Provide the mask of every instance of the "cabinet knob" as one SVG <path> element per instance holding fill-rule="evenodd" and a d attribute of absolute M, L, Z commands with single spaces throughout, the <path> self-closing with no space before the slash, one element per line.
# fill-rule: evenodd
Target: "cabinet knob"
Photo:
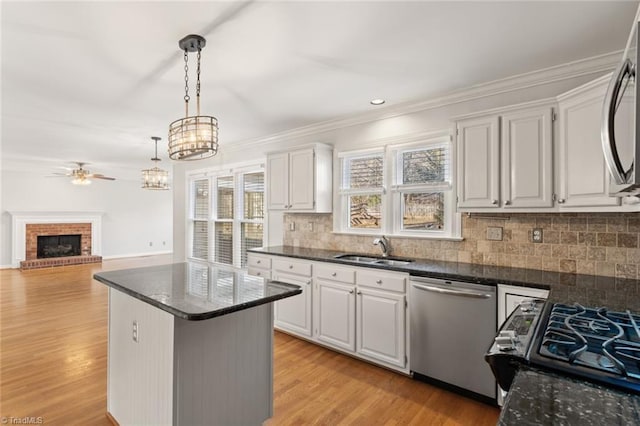
<path fill-rule="evenodd" d="M 289 269 L 293 269 L 293 265 L 289 265 Z"/>
<path fill-rule="evenodd" d="M 510 200 L 506 200 L 504 203 L 505 206 L 511 205 L 511 201 Z"/>
<path fill-rule="evenodd" d="M 309 280 L 305 282 L 307 283 L 305 284 L 310 285 L 311 284 L 311 280 Z"/>
<path fill-rule="evenodd" d="M 256 274 L 257 276 L 261 276 L 263 274 L 261 272 L 257 272 Z"/>
<path fill-rule="evenodd" d="M 353 294 L 354 292 L 353 288 L 352 290 L 349 291 L 349 294 Z"/>
<path fill-rule="evenodd" d="M 361 291 L 359 291 L 358 290 L 357 295 L 362 295 Z"/>
<path fill-rule="evenodd" d="M 565 199 L 558 199 L 558 203 L 560 204 L 564 204 L 565 203 Z"/>
<path fill-rule="evenodd" d="M 377 285 L 378 284 L 382 284 L 382 280 L 381 279 L 377 279 L 379 280 L 376 280 Z"/>
<path fill-rule="evenodd" d="M 497 205 L 498 204 L 498 200 L 494 199 L 491 201 L 492 206 L 493 205 Z"/>
<path fill-rule="evenodd" d="M 260 264 L 261 262 L 261 260 L 257 260 L 257 262 L 255 263 Z"/>
<path fill-rule="evenodd" d="M 334 277 L 338 274 L 335 272 L 334 272 L 330 274 L 332 275 L 330 276 Z"/>

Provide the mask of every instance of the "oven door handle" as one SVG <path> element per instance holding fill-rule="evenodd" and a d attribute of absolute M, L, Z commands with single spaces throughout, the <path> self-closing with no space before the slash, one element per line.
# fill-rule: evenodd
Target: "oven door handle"
<path fill-rule="evenodd" d="M 616 143 L 614 125 L 615 114 L 621 100 L 621 92 L 626 88 L 626 84 L 623 88 L 623 83 L 628 75 L 627 82 L 635 76 L 635 68 L 631 60 L 627 58 L 619 67 L 615 76 L 611 81 L 607 90 L 603 107 L 603 111 L 601 133 L 602 146 L 607 167 L 616 184 L 623 184 L 627 183 L 634 169 L 634 163 L 630 166 L 629 170 L 625 171 L 620 159 Z"/>
<path fill-rule="evenodd" d="M 438 287 L 413 283 L 412 282 L 412 286 L 417 289 L 425 291 L 458 296 L 474 298 L 486 299 L 491 298 L 494 294 L 480 292 L 476 292 L 471 290 L 455 289 L 449 289 Z"/>

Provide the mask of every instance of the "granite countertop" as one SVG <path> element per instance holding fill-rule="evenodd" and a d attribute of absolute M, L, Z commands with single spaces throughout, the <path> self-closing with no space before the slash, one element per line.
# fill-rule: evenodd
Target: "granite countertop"
<path fill-rule="evenodd" d="M 577 379 L 528 368 L 521 368 L 517 373 L 497 424 L 503 426 L 578 425 L 582 426 L 597 425 L 640 425 L 640 396 L 590 383 Z"/>
<path fill-rule="evenodd" d="M 347 265 L 403 272 L 416 276 L 465 281 L 488 285 L 504 284 L 550 289 L 549 301 L 556 303 L 579 303 L 585 306 L 598 307 L 604 306 L 614 310 L 629 310 L 640 313 L 640 280 L 556 272 L 538 270 L 430 260 L 428 259 L 412 258 L 413 262 L 406 265 L 385 265 L 367 264 L 334 258 L 346 252 L 330 250 L 285 246 L 274 246 L 249 250 L 250 252 L 320 261 L 338 263 Z M 360 254 L 367 257 L 372 255 Z"/>
<path fill-rule="evenodd" d="M 640 312 L 640 281 L 636 280 L 525 269 L 417 259 L 407 265 L 394 266 L 366 264 L 334 258 L 345 252 L 285 246 L 277 246 L 250 250 L 256 253 L 283 256 L 404 272 L 417 276 L 473 282 L 488 285 L 506 284 L 550 289 L 548 301 L 555 303 L 573 304 L 578 303 L 588 307 L 606 307 L 613 310 Z M 499 419 L 499 425 L 602 425 L 640 425 L 640 396 L 598 385 L 582 380 L 525 367 L 522 367 L 517 373 Z"/>
<path fill-rule="evenodd" d="M 299 286 L 272 281 L 248 275 L 245 271 L 221 265 L 214 265 L 203 263 L 188 262 L 97 273 L 93 277 L 98 281 L 185 320 L 205 320 L 296 295 L 302 292 Z"/>

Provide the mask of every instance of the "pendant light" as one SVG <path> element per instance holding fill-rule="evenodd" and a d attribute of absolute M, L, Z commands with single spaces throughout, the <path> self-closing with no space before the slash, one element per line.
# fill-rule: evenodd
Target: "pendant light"
<path fill-rule="evenodd" d="M 170 189 L 168 179 L 168 172 L 155 166 L 153 168 L 142 170 L 142 188 L 152 190 L 166 190 Z M 162 139 L 159 137 L 150 137 L 155 143 L 155 156 L 151 160 L 156 164 L 161 160 L 157 154 L 157 142 Z"/>
<path fill-rule="evenodd" d="M 171 123 L 169 129 L 168 143 L 169 157 L 174 160 L 194 160 L 207 158 L 216 155 L 218 147 L 218 123 L 216 117 L 200 115 L 200 72 L 201 52 L 207 41 L 200 35 L 188 35 L 179 41 L 179 47 L 184 53 L 185 87 L 185 117 Z M 196 112 L 195 116 L 189 116 L 189 100 L 188 53 L 197 52 Z"/>

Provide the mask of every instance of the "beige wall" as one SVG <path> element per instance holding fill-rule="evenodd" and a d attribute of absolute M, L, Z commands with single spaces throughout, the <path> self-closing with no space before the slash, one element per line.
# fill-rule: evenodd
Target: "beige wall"
<path fill-rule="evenodd" d="M 529 214 L 481 215 L 463 216 L 462 230 L 464 241 L 446 241 L 403 238 L 391 238 L 392 255 L 459 262 L 526 268 L 630 278 L 639 278 L 638 265 L 640 261 L 639 239 L 640 235 L 640 213 L 558 213 L 554 214 Z M 284 230 L 290 229 L 290 223 L 295 223 L 295 231 L 285 231 L 283 245 L 289 245 L 363 253 L 379 253 L 379 248 L 372 245 L 373 237 L 332 234 L 332 214 L 286 214 L 284 218 Z M 503 227 L 503 241 L 487 241 L 487 227 Z M 543 228 L 543 243 L 531 243 L 531 232 L 534 227 Z M 309 231 L 309 223 L 313 224 L 313 230 Z"/>

